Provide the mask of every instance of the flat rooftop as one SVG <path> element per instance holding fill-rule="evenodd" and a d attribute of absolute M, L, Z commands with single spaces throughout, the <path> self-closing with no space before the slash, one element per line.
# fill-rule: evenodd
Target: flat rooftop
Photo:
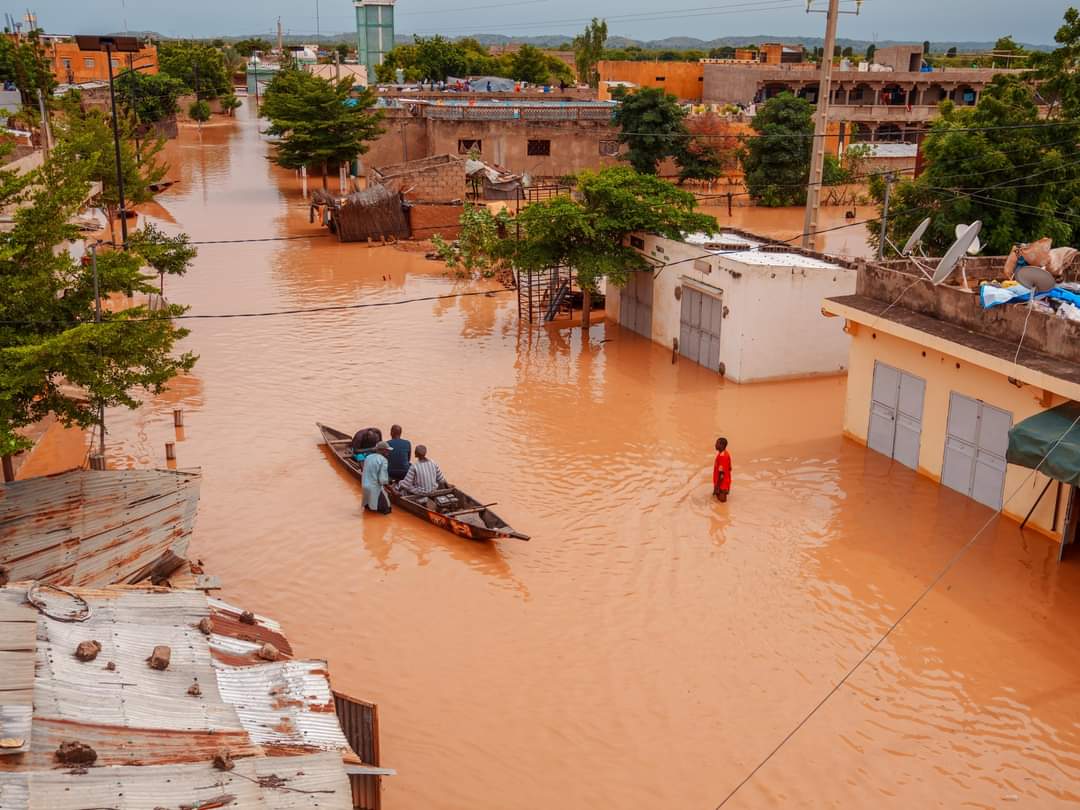
<path fill-rule="evenodd" d="M 705 252 L 749 265 L 768 266 L 782 265 L 809 269 L 836 270 L 851 267 L 819 254 L 803 251 L 775 241 L 757 237 L 740 231 L 726 229 L 713 234 L 699 233 L 686 234 L 682 240 L 686 244 L 701 247 Z"/>

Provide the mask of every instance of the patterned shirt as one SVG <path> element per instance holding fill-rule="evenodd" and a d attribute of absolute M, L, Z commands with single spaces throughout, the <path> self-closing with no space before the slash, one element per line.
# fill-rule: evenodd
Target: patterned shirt
<path fill-rule="evenodd" d="M 435 462 L 428 459 L 418 460 L 413 463 L 400 483 L 400 488 L 408 492 L 413 492 L 423 494 L 429 494 L 441 486 L 445 487 L 447 483 L 439 467 Z"/>

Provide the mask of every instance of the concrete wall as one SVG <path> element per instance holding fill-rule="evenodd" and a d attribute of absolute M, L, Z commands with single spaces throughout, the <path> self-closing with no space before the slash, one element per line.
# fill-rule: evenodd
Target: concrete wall
<path fill-rule="evenodd" d="M 919 472 L 940 483 L 943 462 L 950 392 L 956 392 L 1011 412 L 1015 423 L 1064 401 L 1062 397 L 1043 398 L 1043 389 L 1027 386 L 1018 388 L 1008 382 L 1008 375 L 963 361 L 952 355 L 853 323 L 846 399 L 844 429 L 848 436 L 864 444 L 867 440 L 874 364 L 877 360 L 926 380 L 926 386 L 920 443 Z M 1051 487 L 1028 524 L 1060 540 L 1068 488 L 1063 486 L 1057 527 L 1053 525 L 1056 487 Z M 1037 473 L 1005 508 L 1006 514 L 1021 521 L 1046 485 L 1047 478 Z M 1006 475 L 1005 498 L 1011 495 L 1030 473 L 1028 469 L 1009 464 Z"/>
<path fill-rule="evenodd" d="M 442 155 L 406 163 L 372 168 L 368 182 L 376 182 L 401 193 L 407 201 L 432 201 L 443 202 L 465 199 L 467 187 L 465 173 L 464 160 L 454 155 Z"/>
<path fill-rule="evenodd" d="M 742 383 L 844 372 L 848 361 L 848 338 L 839 322 L 822 318 L 818 296 L 846 295 L 855 292 L 856 269 L 790 250 L 743 251 L 705 257 L 709 252 L 700 244 L 690 244 L 653 236 L 645 236 L 645 254 L 658 262 L 670 265 L 654 275 L 652 309 L 652 339 L 669 350 L 680 333 L 681 302 L 675 295 L 676 288 L 688 284 L 724 301 L 724 315 L 721 331 L 720 362 L 724 365 L 726 378 Z M 618 294 L 609 295 L 608 314 L 613 320 L 618 320 Z M 746 243 L 745 234 L 737 237 Z"/>
<path fill-rule="evenodd" d="M 664 89 L 681 100 L 694 101 L 702 101 L 703 73 L 702 62 L 690 62 L 602 60 L 598 64 L 599 75 L 602 82 L 615 81 L 629 82 L 638 86 L 657 87 Z"/>
<path fill-rule="evenodd" d="M 910 45 L 899 45 L 877 48 L 874 53 L 874 63 L 890 67 L 895 71 L 907 72 L 912 71 L 918 71 L 921 67 L 923 59 L 923 48 L 921 44 L 914 44 Z"/>
<path fill-rule="evenodd" d="M 618 131 L 608 122 L 579 121 L 549 122 L 518 120 L 470 121 L 438 119 L 427 119 L 427 146 L 432 154 L 459 154 L 459 141 L 466 140 L 481 140 L 481 158 L 514 173 L 527 173 L 534 177 L 555 177 L 617 164 L 617 159 L 600 155 L 600 141 L 614 141 Z M 551 141 L 549 156 L 535 156 L 526 154 L 529 139 Z"/>

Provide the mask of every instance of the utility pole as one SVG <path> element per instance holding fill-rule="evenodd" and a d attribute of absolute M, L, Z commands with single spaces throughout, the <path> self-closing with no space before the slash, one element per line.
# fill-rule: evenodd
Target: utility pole
<path fill-rule="evenodd" d="M 825 147 L 831 91 L 831 82 L 839 9 L 839 0 L 829 0 L 823 58 L 821 64 L 821 74 L 815 116 L 815 126 L 813 140 L 811 146 L 811 163 L 802 241 L 802 248 L 812 248 L 814 237 L 817 231 L 821 188 L 824 167 Z M 808 13 L 811 4 L 808 0 Z"/>
<path fill-rule="evenodd" d="M 89 245 L 93 276 L 93 285 L 95 304 L 95 324 L 101 324 L 101 303 L 99 287 L 99 279 L 97 263 L 97 243 Z M 100 401 L 98 405 L 99 427 L 99 454 L 104 460 L 105 450 L 105 414 L 104 401 Z"/>
<path fill-rule="evenodd" d="M 112 111 L 112 124 L 114 140 L 118 193 L 118 208 L 121 226 L 122 244 L 122 249 L 126 251 L 128 247 L 128 238 L 127 219 L 125 205 L 123 175 L 118 117 L 116 105 L 112 59 L 113 48 L 110 43 L 104 43 L 104 49 L 107 57 L 110 96 Z"/>
<path fill-rule="evenodd" d="M 886 173 L 883 178 L 885 184 L 883 200 L 883 209 L 881 223 L 881 228 L 879 236 L 878 257 L 879 261 L 883 259 L 884 249 L 887 238 L 888 230 L 888 218 L 891 187 L 895 176 L 891 173 Z"/>
<path fill-rule="evenodd" d="M 40 88 L 37 91 L 39 108 L 41 119 L 43 149 L 44 155 L 47 157 L 52 145 L 52 140 L 46 104 L 43 92 Z"/>
<path fill-rule="evenodd" d="M 282 26 L 281 19 L 280 15 L 277 20 L 277 50 L 279 54 L 283 54 L 284 50 L 283 45 L 283 31 Z"/>
<path fill-rule="evenodd" d="M 318 52 L 321 41 L 320 15 L 319 8 L 319 0 L 315 0 L 316 24 L 316 59 Z"/>

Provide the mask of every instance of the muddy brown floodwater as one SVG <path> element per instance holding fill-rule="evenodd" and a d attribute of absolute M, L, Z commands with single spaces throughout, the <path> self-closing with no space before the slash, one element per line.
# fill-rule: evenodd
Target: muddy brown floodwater
<path fill-rule="evenodd" d="M 532 331 L 518 325 L 512 294 L 496 293 L 392 306 L 273 317 L 193 320 L 187 346 L 202 355 L 194 373 L 139 411 L 109 413 L 111 465 L 162 465 L 164 441 L 173 440 L 172 407 L 186 408 L 186 431 L 177 447 L 179 465 L 202 467 L 205 477 L 194 551 L 227 585 L 224 597 L 281 619 L 300 655 L 328 658 L 336 687 L 380 704 L 384 762 L 400 772 L 385 781 L 385 808 L 490 808 L 713 808 L 816 704 L 989 516 L 988 510 L 842 438 L 843 378 L 738 387 L 691 363 L 671 364 L 669 352 L 609 323 L 597 324 L 583 344 L 580 330 Z M 1076 807 L 1080 791 L 1080 567 L 1057 564 L 1050 543 L 1006 521 L 995 525 L 874 655 L 729 802 L 728 807 Z M 169 296 L 203 315 L 391 301 L 490 290 L 491 284 L 453 280 L 436 264 L 395 248 L 337 244 L 311 225 L 295 177 L 272 167 L 255 122 L 245 108 L 235 123 L 184 132 L 168 151 L 179 181 L 150 213 L 168 229 L 183 229 L 198 241 L 300 237 L 287 241 L 203 246 L 191 274 L 168 285 Z M 401 422 L 409 439 L 424 441 L 452 481 L 491 502 L 533 541 L 473 545 L 404 515 L 362 515 L 360 488 L 334 465 L 319 442 L 315 420 L 348 429 Z M 711 446 L 718 433 L 731 438 L 736 487 L 725 507 L 710 500 Z M 742 226 L 755 228 L 755 215 L 742 210 Z"/>

